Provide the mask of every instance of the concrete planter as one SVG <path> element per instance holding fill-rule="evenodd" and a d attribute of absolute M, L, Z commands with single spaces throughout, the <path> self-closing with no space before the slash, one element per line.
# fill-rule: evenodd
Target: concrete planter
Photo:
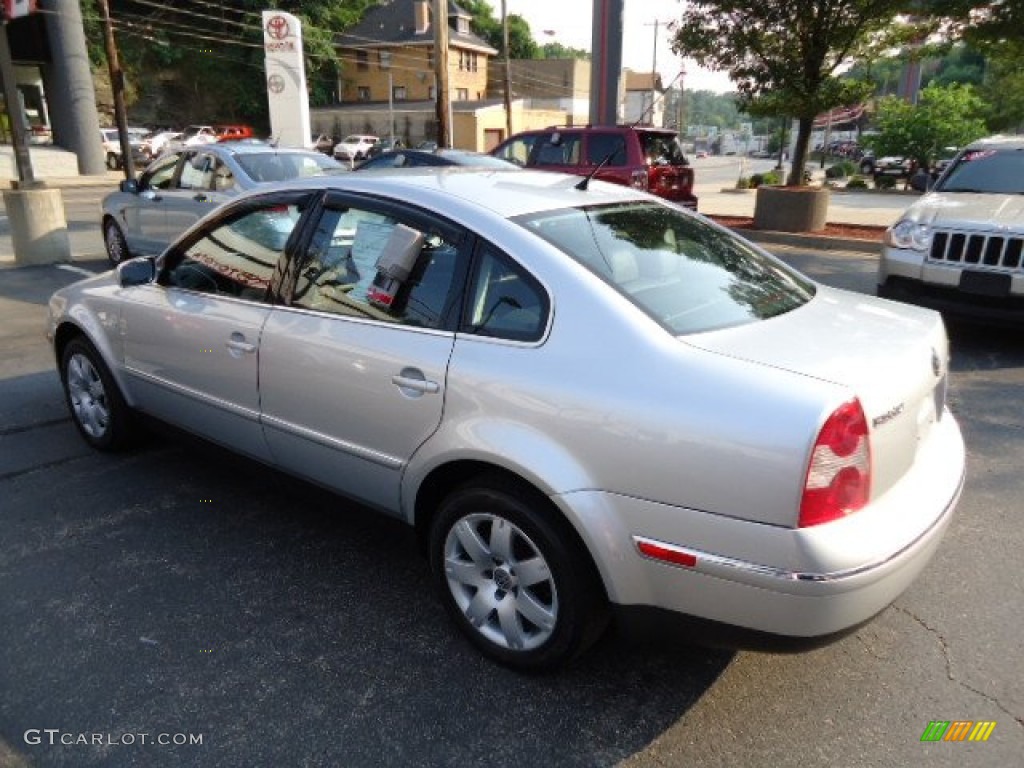
<path fill-rule="evenodd" d="M 826 224 L 830 194 L 830 189 L 822 187 L 786 187 L 762 186 L 757 189 L 754 216 L 754 226 L 758 229 L 785 232 L 813 232 L 823 230 Z"/>

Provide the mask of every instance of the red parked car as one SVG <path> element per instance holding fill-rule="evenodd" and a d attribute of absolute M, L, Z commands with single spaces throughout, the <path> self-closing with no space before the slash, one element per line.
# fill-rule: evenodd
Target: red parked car
<path fill-rule="evenodd" d="M 696 211 L 697 199 L 693 192 L 694 174 L 674 131 L 646 126 L 554 126 L 549 128 L 522 132 L 511 137 L 491 151 L 492 155 L 524 167 L 587 176 L 600 167 L 594 178 L 646 190 Z"/>
<path fill-rule="evenodd" d="M 254 134 L 252 127 L 245 125 L 221 125 L 216 127 L 217 135 L 217 141 L 222 142 L 239 140 L 253 138 Z"/>

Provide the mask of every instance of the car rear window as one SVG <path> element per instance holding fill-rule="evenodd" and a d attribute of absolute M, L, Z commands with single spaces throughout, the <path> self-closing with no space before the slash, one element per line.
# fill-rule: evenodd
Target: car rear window
<path fill-rule="evenodd" d="M 813 283 L 727 233 L 677 209 L 654 202 L 638 201 L 611 205 L 576 208 L 520 216 L 515 221 L 551 243 L 604 279 L 676 336 L 749 323 L 783 314 L 805 304 L 814 295 Z"/>
<path fill-rule="evenodd" d="M 336 161 L 320 153 L 299 153 L 273 152 L 244 155 L 236 155 L 236 160 L 250 178 L 258 182 L 275 182 L 328 174 L 341 168 Z"/>
<path fill-rule="evenodd" d="M 1024 149 L 980 149 L 978 150 L 966 150 L 955 163 L 935 191 L 950 192 L 970 192 L 1004 194 L 1024 194 Z"/>
<path fill-rule="evenodd" d="M 644 156 L 648 165 L 689 165 L 678 139 L 673 135 L 640 131 L 639 135 Z"/>

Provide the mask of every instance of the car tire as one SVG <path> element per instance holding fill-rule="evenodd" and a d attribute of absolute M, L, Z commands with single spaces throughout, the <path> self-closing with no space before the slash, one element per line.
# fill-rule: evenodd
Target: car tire
<path fill-rule="evenodd" d="M 430 529 L 429 550 L 431 569 L 446 609 L 467 638 L 487 656 L 518 671 L 542 671 L 562 666 L 594 643 L 607 623 L 607 606 L 604 591 L 594 566 L 568 524 L 546 498 L 530 488 L 498 478 L 482 478 L 459 487 L 442 501 Z"/>
<path fill-rule="evenodd" d="M 104 225 L 103 231 L 104 241 L 108 258 L 112 264 L 117 265 L 126 260 L 132 258 L 129 248 L 120 227 L 112 220 L 108 219 Z"/>
<path fill-rule="evenodd" d="M 874 164 L 870 162 L 863 162 L 860 166 L 860 173 L 863 175 L 872 175 L 874 171 Z"/>
<path fill-rule="evenodd" d="M 60 373 L 66 401 L 76 427 L 87 443 L 94 448 L 103 451 L 117 451 L 128 447 L 133 440 L 135 431 L 132 414 L 108 368 L 95 348 L 82 336 L 69 341 L 62 353 Z"/>

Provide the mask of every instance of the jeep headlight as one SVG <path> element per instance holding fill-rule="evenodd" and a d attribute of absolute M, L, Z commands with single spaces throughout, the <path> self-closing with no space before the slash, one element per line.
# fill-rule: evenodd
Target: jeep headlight
<path fill-rule="evenodd" d="M 887 230 L 885 234 L 885 244 L 895 248 L 925 251 L 931 246 L 931 228 L 925 224 L 921 224 L 908 220 L 901 220 Z"/>

